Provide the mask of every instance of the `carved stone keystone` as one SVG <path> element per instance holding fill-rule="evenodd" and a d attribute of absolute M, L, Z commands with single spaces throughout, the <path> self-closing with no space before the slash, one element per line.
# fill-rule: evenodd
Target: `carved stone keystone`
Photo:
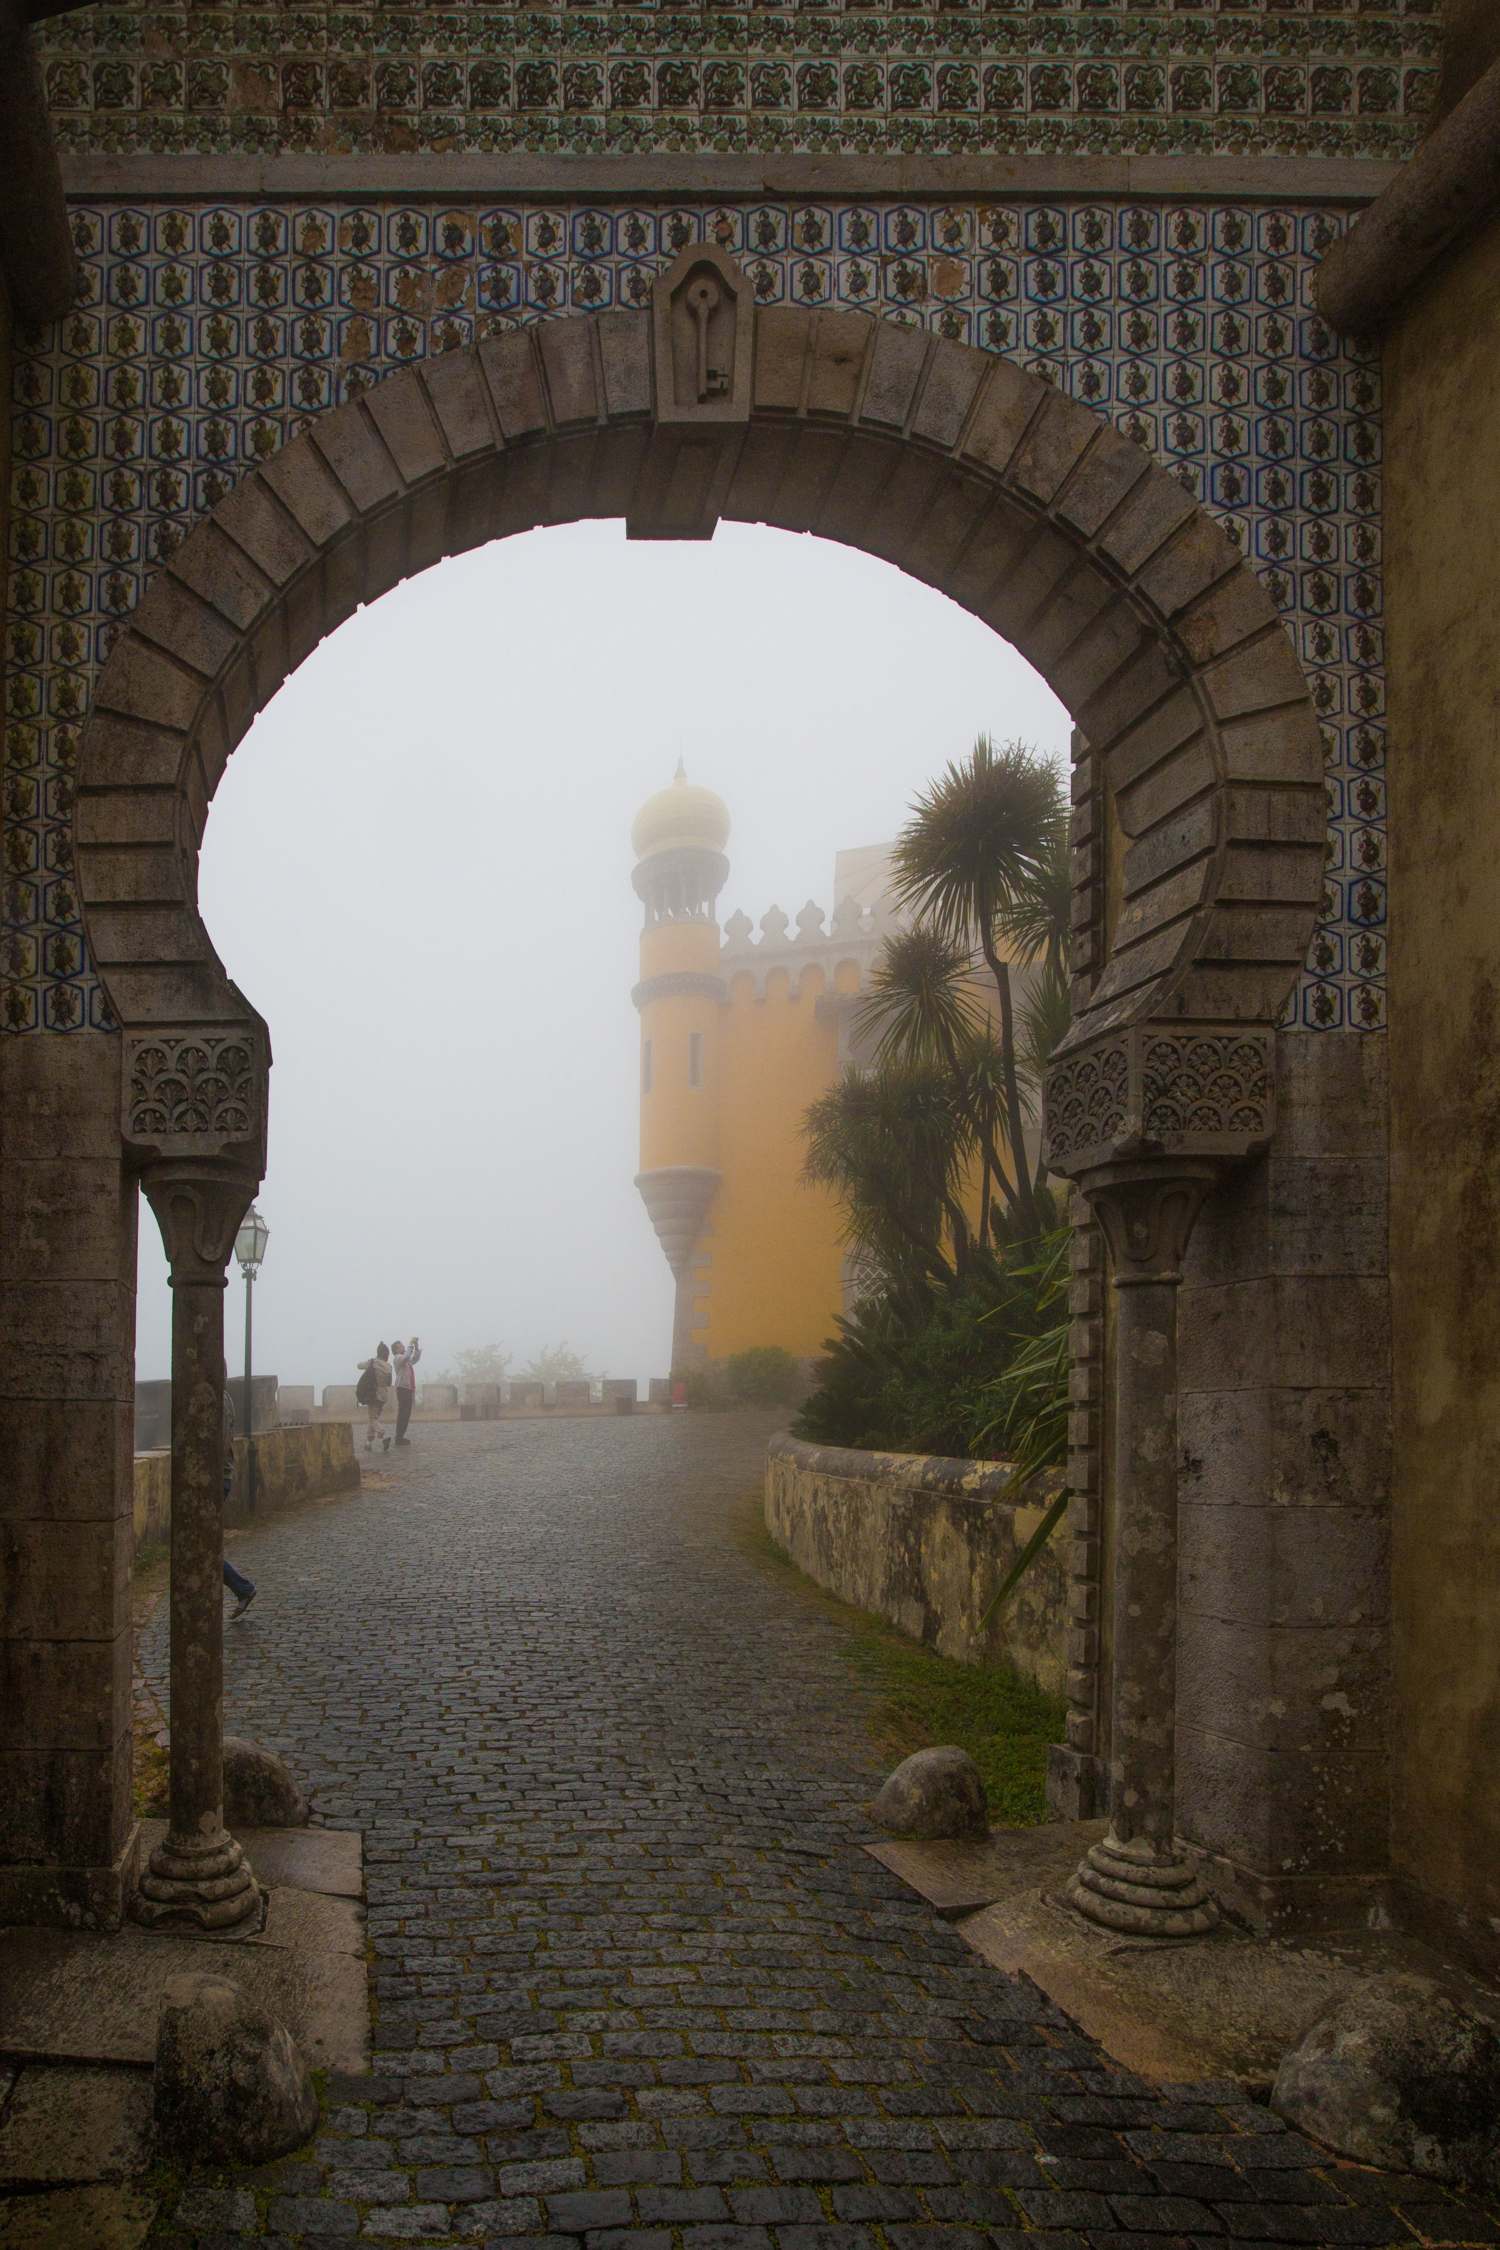
<path fill-rule="evenodd" d="M 687 247 L 653 286 L 652 319 L 656 393 L 656 424 L 630 504 L 626 535 L 632 539 L 707 539 L 713 535 L 738 459 L 751 412 L 754 341 L 754 293 L 748 278 L 723 250 L 707 244 Z"/>

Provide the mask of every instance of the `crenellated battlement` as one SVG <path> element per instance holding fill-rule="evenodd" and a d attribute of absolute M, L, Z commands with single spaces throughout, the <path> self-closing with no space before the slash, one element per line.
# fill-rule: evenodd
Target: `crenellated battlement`
<path fill-rule="evenodd" d="M 810 899 L 796 916 L 795 929 L 786 913 L 775 904 L 761 918 L 759 940 L 751 934 L 755 926 L 741 909 L 725 921 L 720 955 L 721 973 L 725 983 L 748 970 L 755 975 L 755 1000 L 765 1000 L 767 978 L 773 969 L 788 969 L 790 997 L 799 998 L 803 975 L 810 966 L 823 970 L 825 999 L 834 999 L 838 970 L 846 964 L 854 966 L 859 981 L 851 994 L 837 996 L 854 998 L 867 993 L 872 966 L 891 931 L 899 925 L 899 912 L 892 901 L 882 897 L 867 909 L 848 896 L 834 910 L 831 926 L 825 930 L 825 912 Z"/>

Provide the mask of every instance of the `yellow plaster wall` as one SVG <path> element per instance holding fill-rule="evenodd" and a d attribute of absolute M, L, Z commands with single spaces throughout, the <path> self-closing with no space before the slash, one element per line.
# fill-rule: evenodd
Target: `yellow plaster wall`
<path fill-rule="evenodd" d="M 804 1154 L 799 1129 L 804 1110 L 838 1075 L 837 1025 L 816 1015 L 823 972 L 808 968 L 794 1000 L 786 970 L 769 973 L 764 1001 L 755 1000 L 753 975 L 734 976 L 721 1032 L 720 1167 L 724 1175 L 700 1249 L 711 1286 L 697 1313 L 710 1323 L 698 1336 L 712 1362 L 757 1345 L 779 1344 L 800 1356 L 818 1354 L 842 1305 L 842 1249 L 838 1208 L 828 1191 L 805 1187 L 799 1177 Z"/>
<path fill-rule="evenodd" d="M 1394 1358 L 1393 1627 L 1394 1690 L 1393 1853 L 1396 1868 L 1453 1909 L 1500 1917 L 1500 1515 L 1495 1482 L 1500 1440 L 1500 718 L 1500 222 L 1490 222 L 1430 276 L 1385 346 L 1386 598 L 1389 712 L 1390 878 L 1389 992 L 1392 1104 L 1391 1242 Z"/>
<path fill-rule="evenodd" d="M 641 1095 L 641 1170 L 673 1166 L 718 1167 L 718 1122 L 722 1076 L 717 1053 L 722 1010 L 715 999 L 696 994 L 646 1000 L 640 1015 L 640 1038 L 652 1040 L 652 1089 Z M 663 923 L 642 933 L 640 953 L 641 979 L 690 970 L 717 977 L 720 939 L 713 924 L 698 922 Z M 696 1030 L 704 1039 L 703 1088 L 689 1086 L 689 1039 Z"/>

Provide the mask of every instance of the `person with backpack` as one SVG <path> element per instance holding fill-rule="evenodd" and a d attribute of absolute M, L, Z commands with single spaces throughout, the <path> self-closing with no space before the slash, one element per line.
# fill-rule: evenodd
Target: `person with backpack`
<path fill-rule="evenodd" d="M 394 1378 L 397 1402 L 397 1422 L 395 1440 L 397 1446 L 408 1446 L 410 1441 L 406 1434 L 415 1399 L 415 1366 L 421 1356 L 419 1341 L 415 1334 L 407 1347 L 397 1340 L 393 1346 Z"/>
<path fill-rule="evenodd" d="M 358 1363 L 361 1371 L 355 1394 L 357 1403 L 365 1407 L 367 1414 L 367 1430 L 365 1450 L 371 1450 L 377 1437 L 381 1438 L 385 1452 L 390 1450 L 391 1436 L 380 1427 L 385 1406 L 393 1381 L 388 1346 L 382 1340 L 373 1359 Z"/>

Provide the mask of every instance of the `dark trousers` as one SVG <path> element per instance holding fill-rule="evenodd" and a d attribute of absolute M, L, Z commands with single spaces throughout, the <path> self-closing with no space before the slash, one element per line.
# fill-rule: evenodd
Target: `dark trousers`
<path fill-rule="evenodd" d="M 403 1442 L 412 1411 L 414 1400 L 414 1390 L 402 1387 L 397 1389 L 397 1417 L 396 1438 L 397 1442 Z"/>
<path fill-rule="evenodd" d="M 255 1591 L 254 1584 L 236 1570 L 226 1559 L 222 1564 L 223 1582 L 237 1600 L 243 1601 Z M 223 1483 L 223 1495 L 226 1503 L 230 1497 L 232 1485 L 233 1465 L 232 1451 L 227 1447 Z"/>

